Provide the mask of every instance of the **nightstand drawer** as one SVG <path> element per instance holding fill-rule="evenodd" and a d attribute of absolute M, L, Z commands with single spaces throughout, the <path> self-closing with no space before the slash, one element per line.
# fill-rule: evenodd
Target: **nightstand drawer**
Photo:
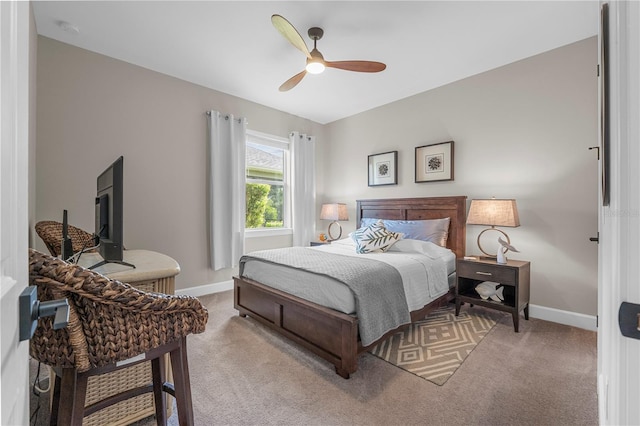
<path fill-rule="evenodd" d="M 514 285 L 516 282 L 516 271 L 511 268 L 498 266 L 476 262 L 471 263 L 463 262 L 458 262 L 457 267 L 457 273 L 458 277 L 479 280 L 492 281 L 507 285 Z"/>

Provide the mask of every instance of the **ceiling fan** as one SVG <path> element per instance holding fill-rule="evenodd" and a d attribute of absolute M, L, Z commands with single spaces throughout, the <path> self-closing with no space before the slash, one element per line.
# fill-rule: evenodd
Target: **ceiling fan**
<path fill-rule="evenodd" d="M 314 42 L 314 48 L 310 53 L 302 37 L 291 23 L 278 14 L 273 14 L 271 19 L 274 26 L 292 45 L 304 53 L 307 57 L 307 64 L 304 70 L 290 78 L 279 87 L 279 92 L 288 91 L 297 85 L 307 73 L 318 74 L 324 71 L 326 67 L 336 68 L 350 71 L 365 72 L 370 72 L 370 73 L 383 71 L 386 67 L 385 63 L 370 61 L 355 60 L 343 61 L 326 61 L 321 53 L 317 50 L 316 46 L 317 40 L 321 39 L 324 33 L 322 29 L 317 27 L 313 27 L 308 30 L 308 35 Z"/>

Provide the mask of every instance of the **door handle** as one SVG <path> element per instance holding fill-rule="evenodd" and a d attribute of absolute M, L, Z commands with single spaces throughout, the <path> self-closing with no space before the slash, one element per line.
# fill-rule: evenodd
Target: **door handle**
<path fill-rule="evenodd" d="M 599 243 L 599 231 L 596 236 L 597 237 L 591 237 L 590 236 L 589 241 Z"/>
<path fill-rule="evenodd" d="M 622 302 L 619 311 L 618 319 L 620 331 L 623 336 L 636 339 L 640 339 L 640 305 L 634 303 Z"/>
<path fill-rule="evenodd" d="M 67 299 L 59 299 L 50 301 L 40 302 L 37 298 L 37 286 L 27 286 L 19 296 L 19 341 L 28 340 L 33 336 L 39 318 L 54 316 L 54 321 L 53 328 L 56 330 L 64 328 L 68 325 L 69 317 L 69 305 Z"/>

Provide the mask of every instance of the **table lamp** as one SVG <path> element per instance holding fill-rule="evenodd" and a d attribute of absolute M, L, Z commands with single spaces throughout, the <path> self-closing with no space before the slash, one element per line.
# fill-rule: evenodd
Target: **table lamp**
<path fill-rule="evenodd" d="M 322 220 L 329 220 L 333 221 L 329 224 L 328 231 L 329 241 L 340 239 L 342 232 L 342 228 L 338 221 L 342 221 L 349 220 L 347 210 L 346 204 L 342 203 L 332 203 L 330 204 L 323 204 L 321 209 L 320 218 Z M 334 237 L 332 234 L 332 226 L 337 225 L 339 232 L 338 236 Z"/>
<path fill-rule="evenodd" d="M 469 225 L 479 225 L 490 226 L 490 228 L 484 229 L 478 236 L 477 241 L 478 247 L 482 253 L 491 258 L 496 258 L 496 255 L 492 255 L 483 250 L 480 241 L 483 234 L 489 230 L 494 230 L 501 233 L 505 237 L 508 244 L 510 244 L 509 236 L 503 231 L 496 228 L 496 226 L 507 227 L 516 227 L 520 226 L 519 217 L 515 199 L 497 199 L 494 198 L 490 199 L 472 199 L 466 223 Z"/>

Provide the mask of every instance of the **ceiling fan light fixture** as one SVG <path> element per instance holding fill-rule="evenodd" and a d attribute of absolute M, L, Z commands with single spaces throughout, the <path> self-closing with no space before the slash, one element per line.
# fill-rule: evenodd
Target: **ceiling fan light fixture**
<path fill-rule="evenodd" d="M 313 39 L 313 49 L 309 51 L 305 42 L 299 33 L 292 24 L 280 15 L 274 14 L 271 18 L 273 26 L 294 46 L 305 54 L 307 58 L 305 69 L 289 79 L 279 87 L 279 91 L 284 92 L 289 90 L 296 86 L 303 78 L 307 73 L 312 74 L 321 74 L 326 67 L 351 71 L 373 73 L 383 71 L 387 66 L 383 63 L 379 62 L 358 60 L 342 61 L 325 61 L 323 56 L 317 49 L 317 41 L 323 37 L 324 32 L 322 28 L 316 27 L 309 28 L 308 32 L 309 38 Z"/>
<path fill-rule="evenodd" d="M 305 66 L 306 71 L 312 74 L 318 74 L 322 73 L 325 69 L 325 64 L 321 61 L 310 61 L 312 60 L 308 61 L 306 67 Z"/>

